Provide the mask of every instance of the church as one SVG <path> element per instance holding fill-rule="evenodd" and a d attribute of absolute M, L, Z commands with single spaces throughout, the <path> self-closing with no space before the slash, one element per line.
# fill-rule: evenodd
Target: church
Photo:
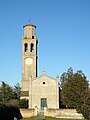
<path fill-rule="evenodd" d="M 24 30 L 24 33 L 22 39 L 22 80 L 21 99 L 28 99 L 29 101 L 29 110 L 30 108 L 34 108 L 36 107 L 41 110 L 45 107 L 53 109 L 59 109 L 59 85 L 58 80 L 47 75 L 45 70 L 44 69 L 41 76 L 38 76 L 37 73 L 37 57 L 38 59 L 37 53 L 37 49 L 38 41 L 36 35 L 36 26 L 32 24 L 27 24 L 23 26 Z"/>

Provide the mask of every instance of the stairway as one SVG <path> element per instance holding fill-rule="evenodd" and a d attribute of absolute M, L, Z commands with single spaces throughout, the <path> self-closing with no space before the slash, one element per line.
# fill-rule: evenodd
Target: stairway
<path fill-rule="evenodd" d="M 45 119 L 44 112 L 44 110 L 42 110 L 38 112 L 37 117 L 37 118 L 41 120 Z"/>

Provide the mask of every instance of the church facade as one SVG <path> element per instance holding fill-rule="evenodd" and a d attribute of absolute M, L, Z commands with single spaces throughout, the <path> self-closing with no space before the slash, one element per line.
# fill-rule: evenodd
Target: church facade
<path fill-rule="evenodd" d="M 59 91 L 58 80 L 51 77 L 47 75 L 45 70 L 44 69 L 41 76 L 37 76 L 37 49 L 38 41 L 36 37 L 36 26 L 32 24 L 27 24 L 23 27 L 24 29 L 24 34 L 22 38 L 22 86 L 21 99 L 23 99 L 25 98 L 29 100 L 29 108 L 35 108 L 37 106 L 38 109 L 44 109 L 44 107 L 50 108 L 59 109 Z"/>

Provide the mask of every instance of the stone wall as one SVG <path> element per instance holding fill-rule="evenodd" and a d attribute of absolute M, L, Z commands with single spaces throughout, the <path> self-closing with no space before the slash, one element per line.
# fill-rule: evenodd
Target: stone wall
<path fill-rule="evenodd" d="M 49 116 L 56 117 L 57 115 L 59 110 L 57 109 L 52 109 L 44 108 L 44 114 L 45 116 Z"/>
<path fill-rule="evenodd" d="M 20 111 L 21 115 L 25 118 L 30 118 L 28 117 L 34 116 L 34 109 L 20 109 Z"/>
<path fill-rule="evenodd" d="M 58 109 L 60 110 L 56 109 L 49 109 L 45 108 L 44 111 L 44 115 L 46 116 L 50 116 L 60 118 L 66 118 L 79 119 L 84 119 L 82 115 L 83 114 L 76 113 L 78 112 L 74 109 Z"/>
<path fill-rule="evenodd" d="M 44 111 L 44 116 L 49 116 L 59 118 L 66 118 L 79 119 L 84 119 L 82 115 L 83 114 L 76 113 L 78 112 L 74 109 L 52 109 L 44 108 L 44 109 L 43 113 Z M 37 116 L 38 112 L 41 112 L 37 110 L 39 109 L 36 107 L 33 109 L 20 109 L 20 111 L 21 113 L 24 118 L 28 118 L 33 116 Z"/>

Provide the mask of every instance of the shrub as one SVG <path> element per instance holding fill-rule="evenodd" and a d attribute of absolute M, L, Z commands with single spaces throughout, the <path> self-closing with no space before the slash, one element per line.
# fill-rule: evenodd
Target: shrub
<path fill-rule="evenodd" d="M 13 120 L 15 116 L 18 120 L 22 119 L 22 116 L 18 107 L 14 106 L 10 106 L 2 105 L 0 107 L 0 120 Z"/>
<path fill-rule="evenodd" d="M 87 106 L 83 106 L 81 107 L 80 107 L 76 109 L 78 113 L 81 113 L 86 120 L 90 120 L 90 108 Z"/>
<path fill-rule="evenodd" d="M 21 99 L 19 102 L 19 107 L 22 108 L 28 108 L 28 100 L 26 99 Z"/>

